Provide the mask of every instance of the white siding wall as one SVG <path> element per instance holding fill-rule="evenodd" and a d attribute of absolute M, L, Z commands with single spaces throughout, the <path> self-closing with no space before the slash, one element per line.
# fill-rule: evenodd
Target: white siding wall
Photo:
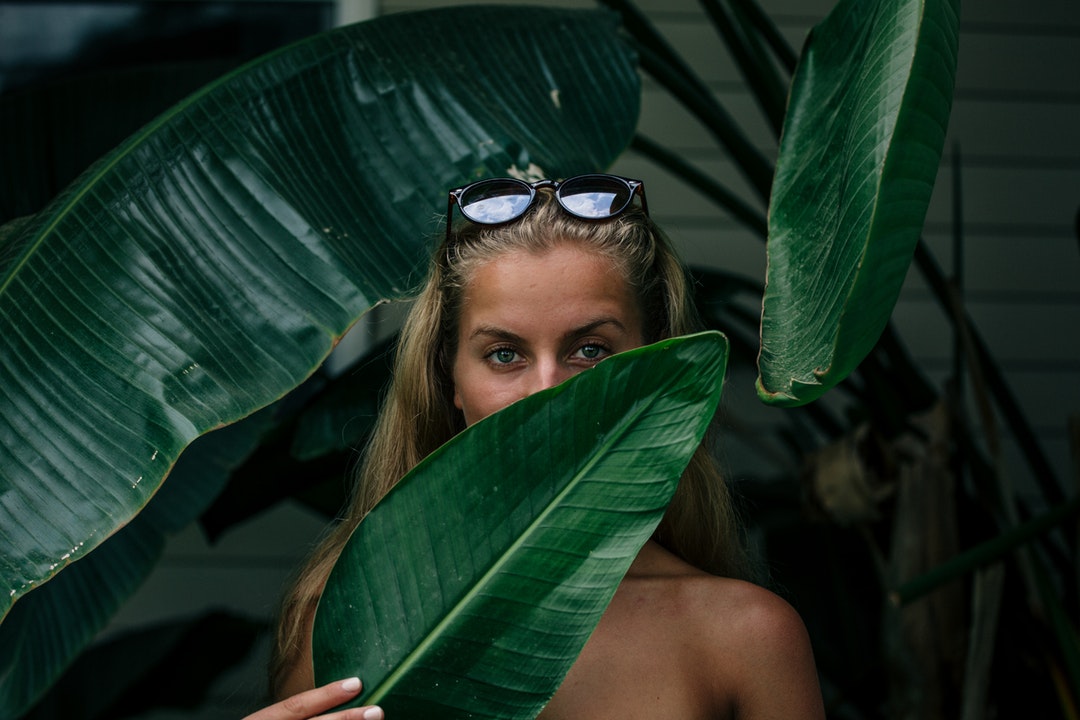
<path fill-rule="evenodd" d="M 962 273 L 969 312 L 1007 377 L 1062 482 L 1074 477 L 1066 437 L 1067 417 L 1080 413 L 1080 256 L 1076 226 L 1080 209 L 1080 5 L 1073 0 L 987 0 L 962 3 L 959 66 L 949 133 L 923 236 L 946 273 L 953 271 L 951 243 L 954 224 L 953 156 L 959 154 L 964 253 Z M 716 263 L 763 280 L 766 259 L 761 244 L 701 198 L 688 195 L 678 182 L 631 152 L 616 164 L 614 171 L 647 180 L 651 209 L 680 246 L 690 264 Z M 728 56 L 715 56 L 720 44 L 695 0 L 639 0 L 639 4 L 712 87 L 752 140 L 772 156 L 776 145 Z M 951 329 L 918 272 L 912 269 L 893 319 L 920 366 L 938 383 L 951 369 L 952 339 Z M 728 173 L 733 189 L 745 187 L 706 132 L 645 78 L 641 130 L 709 169 Z M 797 50 L 810 27 L 833 7 L 833 0 L 760 0 Z M 758 407 L 744 386 L 753 379 L 731 378 L 728 400 L 752 422 L 768 422 L 781 412 Z M 383 0 L 384 13 L 460 4 L 449 0 Z M 1028 473 L 1012 443 L 1007 441 L 1008 467 L 1021 483 Z M 590 0 L 566 0 L 546 4 L 570 7 L 596 7 Z"/>
<path fill-rule="evenodd" d="M 1060 478 L 1072 479 L 1065 429 L 1067 416 L 1080 413 L 1080 260 L 1075 225 L 1080 204 L 1080 4 L 1073 0 L 985 0 L 964 3 L 958 81 L 949 136 L 924 235 L 944 268 L 950 270 L 953 196 L 952 154 L 960 151 L 965 250 L 963 272 L 969 310 L 1010 380 Z M 270 617 L 282 581 L 320 528 L 317 518 L 287 506 L 229 536 L 218 547 L 209 548 L 194 529 L 173 541 L 159 570 L 119 618 L 113 630 L 217 606 L 230 606 L 258 617 Z M 699 264 L 717 256 L 715 245 L 723 243 L 723 266 L 764 278 L 764 252 L 758 241 L 638 157 L 626 155 L 614 171 L 647 180 L 651 209 L 679 242 L 688 261 Z M 718 45 L 692 0 L 649 0 L 641 2 L 676 46 L 690 58 L 763 148 L 773 145 L 727 57 L 709 57 Z M 921 279 L 912 272 L 894 317 L 909 348 L 937 381 L 948 372 L 952 342 L 948 326 Z M 649 136 L 678 139 L 677 149 L 709 168 L 729 165 L 702 131 L 647 82 L 641 123 Z M 797 47 L 809 27 L 833 5 L 825 0 L 766 0 L 762 3 Z M 237 717 L 261 692 L 263 649 L 242 673 L 221 683 L 222 717 Z M 728 394 L 741 419 L 750 425 L 773 422 L 780 411 L 764 408 L 752 397 L 751 378 L 731 378 Z M 382 3 L 385 13 L 456 3 L 390 1 Z M 732 462 L 744 469 L 762 457 L 732 451 Z M 1021 481 L 1027 474 L 1010 443 L 1010 469 Z M 583 0 L 550 4 L 591 7 Z"/>

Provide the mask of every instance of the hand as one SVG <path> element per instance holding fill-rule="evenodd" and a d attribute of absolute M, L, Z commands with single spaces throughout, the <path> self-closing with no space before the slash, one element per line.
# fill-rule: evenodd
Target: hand
<path fill-rule="evenodd" d="M 320 714 L 354 698 L 360 692 L 361 684 L 359 678 L 351 678 L 297 694 L 248 716 L 243 720 L 384 720 L 384 713 L 380 708 L 373 706 L 347 709 L 327 714 Z"/>

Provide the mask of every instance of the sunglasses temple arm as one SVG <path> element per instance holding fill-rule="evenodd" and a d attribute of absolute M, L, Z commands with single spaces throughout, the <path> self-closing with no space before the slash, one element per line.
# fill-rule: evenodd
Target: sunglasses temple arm
<path fill-rule="evenodd" d="M 454 191 L 448 193 L 447 211 L 445 218 L 445 227 L 446 239 L 449 243 L 451 236 L 451 229 L 452 211 L 454 206 L 457 202 L 458 198 Z"/>
<path fill-rule="evenodd" d="M 646 216 L 650 215 L 649 214 L 648 207 L 645 193 L 644 186 L 641 182 L 634 188 L 640 196 L 641 204 L 642 209 Z"/>

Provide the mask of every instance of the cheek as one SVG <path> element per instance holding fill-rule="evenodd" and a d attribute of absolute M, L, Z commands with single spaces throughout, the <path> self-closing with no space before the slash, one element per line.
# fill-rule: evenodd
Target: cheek
<path fill-rule="evenodd" d="M 450 364 L 450 379 L 453 390 L 453 404 L 459 410 L 463 410 L 463 402 L 461 388 L 462 386 L 460 377 L 461 375 L 457 357 L 455 353 L 454 359 Z"/>
<path fill-rule="evenodd" d="M 485 392 L 471 385 L 467 381 L 463 384 L 455 384 L 454 401 L 455 406 L 462 413 L 466 426 L 470 426 L 492 412 L 487 406 L 490 402 L 490 398 Z"/>
<path fill-rule="evenodd" d="M 466 372 L 461 372 L 454 375 L 454 386 L 453 401 L 456 408 L 462 412 L 466 426 L 468 426 L 500 410 L 519 398 L 519 394 L 514 387 L 473 377 Z"/>
<path fill-rule="evenodd" d="M 451 379 L 453 384 L 453 405 L 463 414 L 466 425 L 471 425 L 486 414 L 481 406 L 485 403 L 486 393 L 472 370 L 467 363 L 455 363 L 452 367 Z"/>

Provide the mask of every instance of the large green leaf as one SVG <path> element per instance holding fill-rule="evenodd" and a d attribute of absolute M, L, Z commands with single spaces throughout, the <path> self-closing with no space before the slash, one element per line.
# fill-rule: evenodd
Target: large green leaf
<path fill-rule="evenodd" d="M 939 164 L 951 107 L 958 45 L 958 0 L 843 0 L 810 34 L 795 75 L 774 180 L 769 217 L 767 288 L 763 301 L 758 391 L 764 401 L 781 406 L 808 403 L 845 378 L 871 350 L 889 320 L 918 241 Z"/>
<path fill-rule="evenodd" d="M 60 674 L 91 641 L 112 616 L 121 602 L 137 589 L 147 573 L 160 557 L 164 546 L 164 536 L 139 515 L 123 529 L 121 542 L 108 542 L 37 591 L 15 604 L 0 626 L 0 718 L 16 718 L 31 707 Z"/>
<path fill-rule="evenodd" d="M 663 342 L 616 356 L 559 386 L 522 400 L 470 427 L 418 466 L 371 512 L 351 538 L 330 576 L 316 615 L 313 641 L 317 683 L 358 674 L 365 682 L 362 703 L 380 703 L 391 718 L 533 718 L 553 694 L 598 621 L 628 567 L 661 518 L 681 474 L 716 410 L 727 356 L 727 340 L 717 332 L 708 332 Z"/>
<path fill-rule="evenodd" d="M 270 404 L 308 377 L 355 320 L 375 303 L 402 296 L 423 274 L 427 236 L 440 225 L 447 187 L 481 176 L 533 168 L 555 177 L 608 167 L 627 144 L 636 123 L 640 91 L 631 53 L 617 37 L 615 17 L 603 11 L 476 7 L 391 16 L 322 34 L 267 56 L 211 84 L 165 113 L 85 173 L 57 201 L 0 246 L 0 570 L 4 587 L 3 614 L 45 591 L 60 571 L 81 573 L 79 560 L 136 516 L 152 497 L 184 448 L 199 436 Z M 20 621 L 42 623 L 34 632 L 0 626 L 17 636 L 55 635 L 46 645 L 67 650 L 73 637 L 92 634 L 98 620 L 81 616 L 77 603 L 48 613 L 27 610 Z M 0 648 L 0 715 L 18 714 L 6 691 L 34 695 L 70 656 L 29 672 L 10 645 Z M 164 526 L 183 526 L 213 498 L 160 506 Z M 99 574 L 87 572 L 88 589 Z"/>

